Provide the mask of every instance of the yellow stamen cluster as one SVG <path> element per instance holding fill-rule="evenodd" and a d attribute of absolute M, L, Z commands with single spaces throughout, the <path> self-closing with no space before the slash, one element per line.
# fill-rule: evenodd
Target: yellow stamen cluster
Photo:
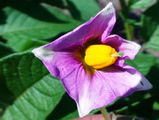
<path fill-rule="evenodd" d="M 110 46 L 101 44 L 97 44 L 95 45 L 90 45 L 85 51 L 85 55 L 84 59 L 86 64 L 90 66 L 91 66 L 96 69 L 100 69 L 111 65 L 114 64 L 118 57 L 117 55 L 118 55 L 117 51 L 113 48 Z"/>

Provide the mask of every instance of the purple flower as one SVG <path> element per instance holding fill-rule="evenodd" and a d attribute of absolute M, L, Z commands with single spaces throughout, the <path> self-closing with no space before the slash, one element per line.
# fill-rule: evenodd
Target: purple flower
<path fill-rule="evenodd" d="M 72 31 L 64 35 L 52 42 L 48 44 L 38 48 L 34 49 L 33 52 L 44 64 L 51 74 L 61 80 L 62 84 L 63 84 L 66 91 L 72 99 L 74 99 L 77 105 L 80 117 L 87 115 L 91 110 L 105 106 L 113 102 L 116 98 L 128 96 L 129 95 L 136 91 L 145 90 L 152 88 L 151 84 L 148 81 L 143 75 L 134 68 L 128 65 L 124 64 L 126 59 L 133 59 L 140 49 L 140 45 L 130 41 L 125 40 L 117 35 L 109 35 L 115 23 L 116 19 L 115 14 L 115 10 L 111 2 L 107 6 L 94 17 L 87 22 L 81 25 Z"/>

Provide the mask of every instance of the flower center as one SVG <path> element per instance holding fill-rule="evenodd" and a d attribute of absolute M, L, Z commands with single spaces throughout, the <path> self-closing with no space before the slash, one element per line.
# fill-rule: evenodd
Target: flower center
<path fill-rule="evenodd" d="M 118 53 L 117 52 L 113 47 L 107 45 L 97 44 L 95 45 L 91 45 L 85 50 L 85 54 L 84 58 L 85 62 L 87 65 L 91 66 L 96 69 L 100 69 L 111 65 L 115 63 L 118 57 Z"/>

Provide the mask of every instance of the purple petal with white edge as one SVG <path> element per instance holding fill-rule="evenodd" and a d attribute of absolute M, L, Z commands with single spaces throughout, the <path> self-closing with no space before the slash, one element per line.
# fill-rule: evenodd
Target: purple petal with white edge
<path fill-rule="evenodd" d="M 146 90 L 152 88 L 152 86 L 145 77 L 141 75 L 138 71 L 133 68 L 129 66 L 124 66 L 126 67 L 122 69 L 120 68 L 115 68 L 117 67 L 108 70 L 108 69 L 104 71 L 97 71 L 91 79 L 81 76 L 79 79 L 83 81 L 83 83 L 77 85 L 80 87 L 80 91 L 78 91 L 79 99 L 79 101 L 76 101 L 78 108 L 79 113 L 81 117 L 82 117 L 88 114 L 91 110 L 105 106 L 111 103 L 120 97 L 125 97 L 131 94 L 136 91 Z"/>
<path fill-rule="evenodd" d="M 110 33 L 114 25 L 116 20 L 115 11 L 115 10 L 112 3 L 110 1 L 105 8 L 99 12 L 96 16 L 92 18 L 87 22 L 81 25 L 72 31 L 64 35 L 57 39 L 53 42 L 48 45 L 48 48 L 53 49 L 55 51 L 62 51 L 73 48 L 73 49 L 78 46 L 83 46 L 83 45 L 88 39 L 93 38 L 100 38 L 103 33 L 105 34 L 103 35 L 107 37 Z"/>
<path fill-rule="evenodd" d="M 55 66 L 52 62 L 54 60 L 55 56 L 55 52 L 49 49 L 46 49 L 45 46 L 41 46 L 41 47 L 33 49 L 32 52 L 33 54 L 34 52 L 34 55 L 42 61 L 45 66 L 49 71 L 49 72 L 55 76 L 57 76 L 59 72 L 56 68 L 56 64 Z"/>
<path fill-rule="evenodd" d="M 126 40 L 117 35 L 111 35 L 101 41 L 103 42 L 103 43 L 111 46 L 115 48 L 118 52 L 122 52 L 124 53 L 123 57 L 130 59 L 134 59 L 136 55 L 139 51 L 141 47 L 140 45 L 134 42 Z"/>
<path fill-rule="evenodd" d="M 80 61 L 76 58 L 75 57 L 74 52 L 55 52 L 51 50 L 46 48 L 46 46 L 42 46 L 42 47 L 37 48 L 32 51 L 36 57 L 40 59 L 44 64 L 46 68 L 47 68 L 52 75 L 60 79 L 63 78 L 60 76 L 65 76 L 65 74 L 69 74 L 69 70 L 67 70 L 65 69 L 75 68 L 73 67 L 76 63 L 81 64 L 82 64 L 81 61 Z"/>
<path fill-rule="evenodd" d="M 32 51 L 35 55 L 37 57 L 40 59 L 51 74 L 59 79 L 63 82 L 64 87 L 70 96 L 71 97 L 75 100 L 78 99 L 76 88 L 78 88 L 75 85 L 79 86 L 75 83 L 77 82 L 76 79 L 77 73 L 76 73 L 78 68 L 82 66 L 82 62 L 76 56 L 75 58 L 74 52 L 54 52 L 50 50 L 45 48 L 45 46 L 43 46 L 38 48 L 37 48 Z M 66 79 L 69 78 L 68 80 Z"/>

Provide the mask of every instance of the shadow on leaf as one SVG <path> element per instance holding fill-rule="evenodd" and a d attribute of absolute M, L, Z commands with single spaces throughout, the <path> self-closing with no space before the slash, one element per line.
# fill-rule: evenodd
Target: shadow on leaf
<path fill-rule="evenodd" d="M 77 109 L 76 106 L 75 102 L 65 93 L 62 98 L 60 102 L 52 112 L 47 118 L 47 120 L 52 120 L 53 119 L 58 120 L 63 117 L 67 115 L 72 112 L 73 112 Z"/>
<path fill-rule="evenodd" d="M 10 0 L 6 0 L 5 2 L 4 0 L 4 4 L 3 7 L 9 6 L 26 14 L 36 19 L 43 21 L 49 22 L 62 23 L 67 22 L 62 20 L 61 20 L 52 14 L 46 9 L 41 5 L 41 1 L 31 0 L 22 0 L 24 1 L 18 0 L 13 0 L 15 1 Z"/>

